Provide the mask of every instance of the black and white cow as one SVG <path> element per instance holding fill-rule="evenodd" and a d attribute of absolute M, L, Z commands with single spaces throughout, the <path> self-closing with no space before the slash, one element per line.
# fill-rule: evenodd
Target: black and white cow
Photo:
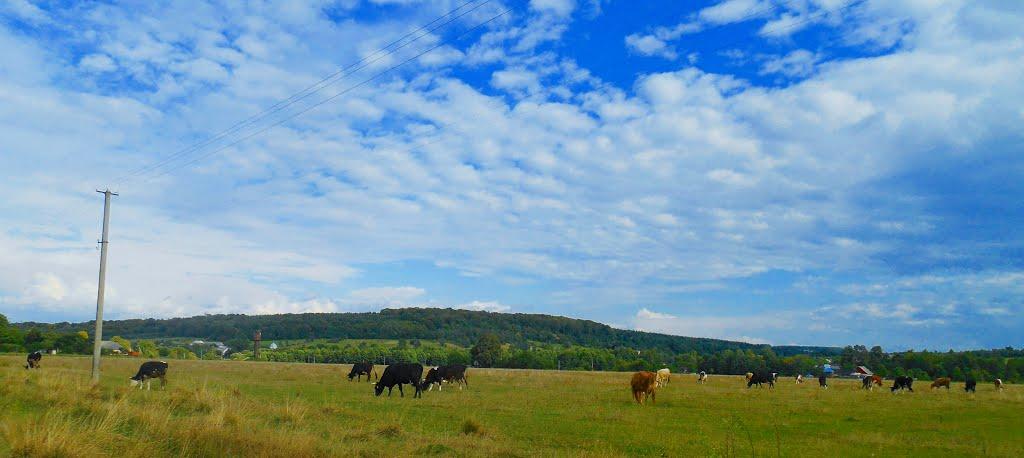
<path fill-rule="evenodd" d="M 428 371 L 427 375 L 423 381 L 423 385 L 428 391 L 432 390 L 434 384 L 437 384 L 440 392 L 442 386 L 442 382 L 455 383 L 462 389 L 463 385 L 468 386 L 468 382 L 466 378 L 466 374 L 467 366 L 456 364 L 432 368 Z"/>
<path fill-rule="evenodd" d="M 965 392 L 976 392 L 977 381 L 974 379 L 967 379 L 965 382 Z"/>
<path fill-rule="evenodd" d="M 899 376 L 894 379 L 894 383 L 890 391 L 894 393 L 898 391 L 907 390 L 913 393 L 912 385 L 914 381 L 912 377 L 906 376 Z"/>
<path fill-rule="evenodd" d="M 168 363 L 161 361 L 148 361 L 141 365 L 136 375 L 130 378 L 130 386 L 141 388 L 145 383 L 147 390 L 151 389 L 151 380 L 156 378 L 161 380 L 161 387 L 166 387 L 166 375 L 168 367 Z"/>
<path fill-rule="evenodd" d="M 423 366 L 415 363 L 397 363 L 386 367 L 383 373 L 378 381 L 375 385 L 375 395 L 380 396 L 386 387 L 388 391 L 390 397 L 393 387 L 397 385 L 400 391 L 400 395 L 404 398 L 403 384 L 411 384 L 415 389 L 414 398 L 421 397 L 421 380 L 423 373 Z"/>
<path fill-rule="evenodd" d="M 42 353 L 39 351 L 34 351 L 27 356 L 27 363 L 25 367 L 27 369 L 36 369 L 40 367 L 40 362 L 42 358 Z"/>
<path fill-rule="evenodd" d="M 827 376 L 825 375 L 820 375 L 818 378 L 819 386 L 822 388 L 827 389 L 828 387 L 827 380 Z"/>
<path fill-rule="evenodd" d="M 773 390 L 775 381 L 772 373 L 757 371 L 751 376 L 748 381 L 748 389 L 755 384 L 759 386 L 759 389 L 765 383 L 769 385 Z"/>
<path fill-rule="evenodd" d="M 366 375 L 369 383 L 371 374 L 371 372 L 375 379 L 379 380 L 379 378 L 374 370 L 374 365 L 370 363 L 355 363 L 347 377 L 350 382 L 355 377 L 357 381 L 361 381 L 361 376 Z"/>

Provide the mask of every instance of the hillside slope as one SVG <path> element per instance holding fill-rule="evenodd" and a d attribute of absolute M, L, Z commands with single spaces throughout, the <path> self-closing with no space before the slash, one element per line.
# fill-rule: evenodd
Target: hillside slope
<path fill-rule="evenodd" d="M 413 339 L 438 340 L 470 346 L 484 333 L 496 333 L 502 341 L 517 344 L 532 342 L 555 343 L 603 348 L 622 347 L 641 349 L 656 349 L 678 353 L 693 351 L 703 354 L 729 349 L 752 349 L 765 346 L 716 339 L 685 337 L 618 329 L 592 321 L 537 314 L 514 314 L 431 308 L 410 308 L 406 309 L 386 309 L 379 312 L 347 313 L 263 315 L 208 315 L 185 318 L 113 320 L 104 322 L 104 335 L 120 335 L 128 338 L 193 337 L 225 341 L 250 339 L 255 329 L 261 329 L 265 340 L 312 339 L 316 338 L 339 339 Z M 91 322 L 50 324 L 36 323 L 18 323 L 21 328 L 43 328 L 64 332 L 93 328 Z M 786 351 L 803 352 L 798 346 Z"/>

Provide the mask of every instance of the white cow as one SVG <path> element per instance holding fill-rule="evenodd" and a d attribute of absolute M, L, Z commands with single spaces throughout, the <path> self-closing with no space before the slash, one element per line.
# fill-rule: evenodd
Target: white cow
<path fill-rule="evenodd" d="M 660 387 L 668 384 L 670 379 L 670 370 L 667 368 L 663 368 L 658 370 L 656 376 L 656 386 Z"/>
<path fill-rule="evenodd" d="M 803 383 L 803 376 L 800 374 L 799 373 L 796 377 L 796 383 Z"/>
<path fill-rule="evenodd" d="M 702 384 L 706 382 L 707 378 L 707 375 L 705 371 L 701 371 L 698 375 L 698 379 L 697 381 Z"/>

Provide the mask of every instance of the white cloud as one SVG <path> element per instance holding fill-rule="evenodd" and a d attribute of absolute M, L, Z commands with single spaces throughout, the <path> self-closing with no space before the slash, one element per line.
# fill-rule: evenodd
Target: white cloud
<path fill-rule="evenodd" d="M 646 308 L 641 308 L 632 319 L 632 325 L 634 329 L 644 331 L 696 337 L 709 337 L 753 343 L 771 343 L 765 338 L 757 337 L 757 333 L 789 329 L 793 328 L 793 323 L 780 315 L 717 316 L 694 316 L 690 315 L 682 316 L 653 311 Z"/>
<path fill-rule="evenodd" d="M 507 312 L 511 310 L 510 306 L 502 304 L 496 301 L 473 301 L 471 302 L 454 306 L 454 308 L 478 311 L 499 312 Z"/>
<path fill-rule="evenodd" d="M 627 48 L 636 53 L 646 56 L 659 56 L 671 60 L 675 60 L 678 56 L 675 50 L 664 41 L 652 35 L 631 34 L 625 38 Z"/>
<path fill-rule="evenodd" d="M 542 12 L 549 13 L 559 16 L 569 16 L 576 8 L 576 0 L 530 0 L 529 4 L 531 9 Z"/>
<path fill-rule="evenodd" d="M 82 58 L 79 63 L 80 67 L 88 71 L 101 72 L 109 72 L 117 69 L 116 63 L 108 56 L 104 54 L 90 54 Z"/>
<path fill-rule="evenodd" d="M 799 49 L 791 52 L 783 56 L 773 56 L 763 63 L 760 72 L 762 74 L 780 74 L 792 78 L 802 78 L 807 77 L 813 74 L 818 63 L 822 60 L 822 56 L 803 49 Z"/>
<path fill-rule="evenodd" d="M 769 9 L 770 3 L 766 1 L 756 0 L 726 0 L 703 9 L 696 14 L 703 21 L 712 24 L 719 24 L 730 23 L 754 18 L 766 14 Z"/>

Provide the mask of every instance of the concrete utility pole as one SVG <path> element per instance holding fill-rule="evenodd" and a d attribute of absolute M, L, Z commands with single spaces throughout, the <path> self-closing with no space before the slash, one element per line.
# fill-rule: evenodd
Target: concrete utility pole
<path fill-rule="evenodd" d="M 92 370 L 92 379 L 93 383 L 98 383 L 100 379 L 100 364 L 102 337 L 102 326 L 105 286 L 107 252 L 109 243 L 108 236 L 111 196 L 119 195 L 107 189 L 103 191 L 96 190 L 104 195 L 104 212 L 102 229 L 101 250 L 97 298 L 97 302 L 94 339 L 94 346 Z"/>

